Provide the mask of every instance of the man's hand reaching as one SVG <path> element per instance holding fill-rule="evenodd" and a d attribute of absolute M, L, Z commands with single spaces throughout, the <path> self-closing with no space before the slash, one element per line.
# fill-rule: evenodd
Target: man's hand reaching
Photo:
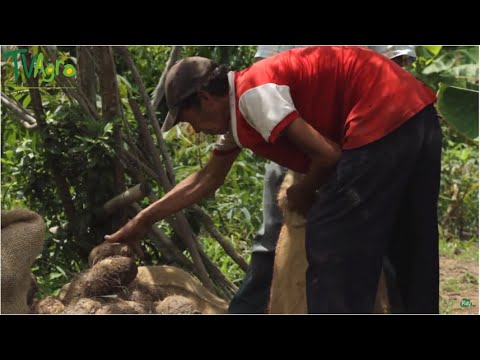
<path fill-rule="evenodd" d="M 138 241 L 142 235 L 146 233 L 148 229 L 148 225 L 141 221 L 137 218 L 133 218 L 133 219 L 120 229 L 113 234 L 107 235 L 104 236 L 105 241 L 113 243 L 134 243 Z"/>

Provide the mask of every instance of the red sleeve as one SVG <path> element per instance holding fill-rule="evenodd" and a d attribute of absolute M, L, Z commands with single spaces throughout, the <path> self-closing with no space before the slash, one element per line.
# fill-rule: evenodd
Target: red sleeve
<path fill-rule="evenodd" d="M 288 126 L 295 120 L 300 117 L 299 113 L 297 111 L 293 111 L 275 126 L 270 135 L 269 140 L 270 143 L 275 143 L 278 137 L 284 129 Z"/>

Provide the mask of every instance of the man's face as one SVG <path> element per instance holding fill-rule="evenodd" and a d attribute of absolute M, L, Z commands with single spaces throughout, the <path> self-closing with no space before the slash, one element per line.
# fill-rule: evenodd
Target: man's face
<path fill-rule="evenodd" d="M 200 98 L 200 108 L 193 107 L 188 109 L 181 109 L 179 116 L 181 122 L 186 122 L 190 123 L 196 133 L 202 132 L 206 134 L 211 134 L 216 135 L 221 134 L 225 134 L 229 128 L 230 114 L 229 110 L 228 97 L 220 97 L 209 94 L 205 92 L 200 92 L 199 96 Z"/>

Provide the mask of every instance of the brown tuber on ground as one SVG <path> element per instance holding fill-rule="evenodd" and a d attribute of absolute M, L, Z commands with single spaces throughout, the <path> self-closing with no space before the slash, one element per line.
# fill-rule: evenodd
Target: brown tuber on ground
<path fill-rule="evenodd" d="M 65 309 L 65 314 L 95 314 L 95 312 L 103 306 L 102 302 L 98 300 L 89 298 L 82 298 L 78 300 L 74 306 L 70 306 Z"/>
<path fill-rule="evenodd" d="M 162 301 L 156 302 L 154 305 L 154 310 L 156 314 L 200 314 L 193 301 L 183 296 L 173 295 L 167 297 Z"/>
<path fill-rule="evenodd" d="M 124 257 L 111 257 L 101 261 L 95 265 L 87 272 L 85 280 L 85 286 L 84 293 L 86 297 L 92 297 L 112 294 L 116 293 L 133 281 L 137 274 L 137 266 L 132 258 Z"/>
<path fill-rule="evenodd" d="M 146 314 L 150 313 L 173 314 L 196 314 L 203 313 L 208 314 L 225 313 L 228 304 L 205 288 L 198 280 L 184 270 L 171 266 L 142 266 L 137 268 L 133 257 L 120 256 L 117 254 L 124 254 L 133 255 L 132 249 L 127 246 L 118 244 L 103 244 L 93 250 L 89 257 L 90 264 L 94 264 L 92 268 L 79 274 L 69 283 L 64 285 L 60 291 L 58 299 L 48 298 L 35 305 L 35 312 L 40 313 L 93 314 Z"/>
<path fill-rule="evenodd" d="M 34 313 L 39 314 L 60 314 L 64 312 L 64 306 L 61 301 L 53 297 L 49 296 L 35 304 Z"/>
<path fill-rule="evenodd" d="M 117 302 L 105 305 L 98 309 L 95 314 L 146 314 L 150 311 L 142 304 L 132 301 L 126 301 L 120 300 Z"/>
<path fill-rule="evenodd" d="M 65 298 L 71 284 L 71 282 L 62 286 L 59 293 L 57 297 L 60 301 L 64 302 L 65 300 Z"/>
<path fill-rule="evenodd" d="M 76 301 L 81 298 L 86 296 L 84 294 L 86 277 L 88 272 L 84 272 L 75 276 L 71 283 L 64 285 L 61 290 L 59 296 L 62 302 L 66 305 L 75 305 Z M 65 294 L 62 294 L 62 291 L 65 291 Z"/>
<path fill-rule="evenodd" d="M 122 289 L 118 294 L 121 299 L 129 301 L 133 301 L 139 303 L 144 304 L 147 309 L 151 310 L 154 302 L 159 300 L 163 300 L 167 295 L 161 288 L 156 288 L 149 286 L 140 282 L 135 278 L 128 286 L 126 289 Z"/>
<path fill-rule="evenodd" d="M 134 252 L 132 248 L 127 244 L 114 243 L 110 243 L 104 242 L 98 246 L 93 249 L 90 253 L 88 258 L 88 262 L 90 267 L 94 266 L 97 263 L 104 259 L 115 256 L 134 257 Z"/>
<path fill-rule="evenodd" d="M 142 266 L 138 268 L 138 272 L 136 280 L 139 283 L 144 285 L 159 298 L 166 294 L 171 295 L 180 295 L 186 297 L 192 301 L 195 307 L 203 314 L 221 314 L 225 313 L 228 307 L 228 303 L 215 295 L 203 286 L 200 282 L 187 272 L 177 267 L 164 265 L 160 266 Z"/>

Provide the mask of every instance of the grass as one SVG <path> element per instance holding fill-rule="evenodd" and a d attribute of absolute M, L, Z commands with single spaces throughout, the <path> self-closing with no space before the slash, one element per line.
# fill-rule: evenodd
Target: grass
<path fill-rule="evenodd" d="M 441 293 L 445 293 L 446 292 L 451 293 L 455 293 L 460 292 L 461 288 L 460 288 L 458 280 L 453 278 L 449 278 L 441 283 L 440 289 Z"/>
<path fill-rule="evenodd" d="M 447 241 L 441 238 L 439 245 L 440 256 L 442 256 L 453 259 L 461 260 L 474 261 L 478 261 L 479 257 L 479 245 L 478 240 L 474 239 L 467 241 Z"/>
<path fill-rule="evenodd" d="M 479 268 L 479 244 L 477 240 L 463 241 L 458 240 L 452 241 L 446 241 L 442 238 L 439 243 L 440 247 L 441 264 L 440 268 L 441 272 L 440 279 L 440 314 L 478 314 L 479 310 L 478 305 L 479 299 L 478 295 L 479 283 L 479 278 L 478 274 Z M 468 307 L 464 306 L 463 299 L 468 299 L 472 302 L 472 306 Z"/>

